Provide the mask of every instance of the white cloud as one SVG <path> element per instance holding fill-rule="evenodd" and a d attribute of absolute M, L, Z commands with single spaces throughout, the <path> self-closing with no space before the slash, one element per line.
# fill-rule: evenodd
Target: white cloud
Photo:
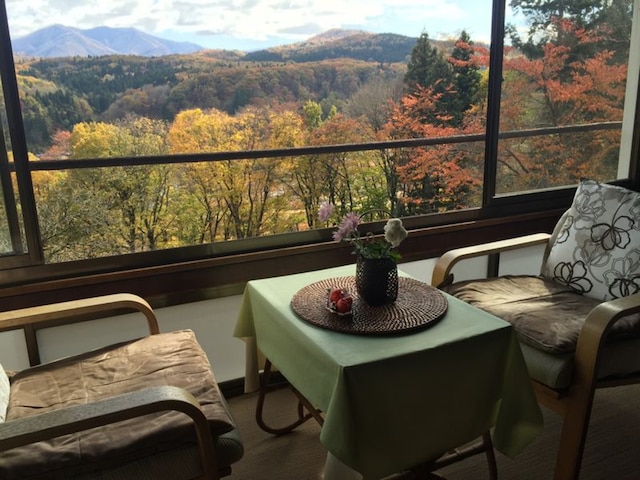
<path fill-rule="evenodd" d="M 463 21 L 476 1 L 472 0 L 235 0 L 112 0 L 100 2 L 93 0 L 7 0 L 7 7 L 12 35 L 21 36 L 55 23 L 86 29 L 103 25 L 113 27 L 134 27 L 152 34 L 168 31 L 178 33 L 212 37 L 222 35 L 230 37 L 260 41 L 276 37 L 296 41 L 332 28 L 356 28 L 373 31 L 384 31 L 403 33 L 400 29 L 412 27 L 414 36 L 430 25 L 445 26 L 449 23 Z"/>

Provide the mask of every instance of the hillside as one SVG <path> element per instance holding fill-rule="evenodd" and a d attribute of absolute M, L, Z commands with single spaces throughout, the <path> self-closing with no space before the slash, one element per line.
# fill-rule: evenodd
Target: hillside
<path fill-rule="evenodd" d="M 80 121 L 96 121 L 115 122 L 131 114 L 171 122 L 178 112 L 195 108 L 220 110 L 232 115 L 248 107 L 295 108 L 310 100 L 318 102 L 326 113 L 334 106 L 340 110 L 362 89 L 371 86 L 369 95 L 378 90 L 392 89 L 401 82 L 416 39 L 392 34 L 376 34 L 351 30 L 331 30 L 306 41 L 263 51 L 250 53 L 228 50 L 202 50 L 192 53 L 153 56 L 110 54 L 33 59 L 22 56 L 17 64 L 18 77 L 24 97 L 23 114 L 28 140 L 33 151 L 45 151 L 56 131 L 69 131 Z M 88 44 L 99 43 L 105 52 L 121 49 L 127 44 L 137 43 L 138 33 L 125 29 L 119 39 L 111 38 L 112 30 L 100 28 L 83 32 L 63 27 L 50 27 L 65 35 L 70 45 L 80 39 Z M 452 48 L 452 42 L 432 42 L 445 51 Z M 131 38 L 125 39 L 124 34 L 132 34 Z M 76 42 L 76 52 L 82 51 Z"/>
<path fill-rule="evenodd" d="M 131 114 L 169 121 L 180 111 L 193 108 L 213 108 L 232 114 L 247 106 L 270 107 L 286 104 L 301 104 L 309 100 L 320 102 L 327 108 L 342 105 L 363 86 L 374 79 L 389 82 L 399 81 L 407 68 L 404 63 L 384 64 L 343 58 L 313 62 L 249 62 L 241 55 L 205 51 L 187 55 L 176 55 L 151 58 L 118 55 L 83 58 L 55 58 L 21 63 L 18 76 L 25 98 L 23 114 L 29 143 L 33 151 L 45 150 L 56 130 L 71 130 L 76 122 L 91 120 L 112 122 Z"/>
<path fill-rule="evenodd" d="M 243 59 L 247 61 L 256 61 L 293 62 L 300 63 L 342 58 L 381 63 L 393 63 L 406 62 L 416 42 L 416 38 L 408 37 L 391 33 L 375 34 L 361 31 L 345 30 L 331 30 L 321 35 L 316 36 L 306 41 L 249 53 Z"/>

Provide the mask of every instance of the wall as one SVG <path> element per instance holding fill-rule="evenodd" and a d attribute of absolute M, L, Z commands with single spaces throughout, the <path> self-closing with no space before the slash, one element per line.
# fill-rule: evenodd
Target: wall
<path fill-rule="evenodd" d="M 156 310 L 161 332 L 189 328 L 193 330 L 212 363 L 218 382 L 244 377 L 244 343 L 232 335 L 235 322 L 240 307 L 241 295 L 163 308 Z M 95 321 L 47 329 L 39 332 L 38 337 L 43 362 L 144 335 L 146 331 L 146 323 L 142 315 L 130 314 L 112 319 L 108 322 Z M 543 249 L 538 246 L 502 254 L 500 274 L 538 273 Z M 21 331 L 0 333 L 0 362 L 7 370 L 19 370 L 28 367 L 28 359 Z M 457 281 L 482 276 L 486 268 L 486 257 L 467 261 L 454 267 L 453 272 Z M 400 269 L 418 279 L 429 283 L 435 259 L 400 264 Z"/>

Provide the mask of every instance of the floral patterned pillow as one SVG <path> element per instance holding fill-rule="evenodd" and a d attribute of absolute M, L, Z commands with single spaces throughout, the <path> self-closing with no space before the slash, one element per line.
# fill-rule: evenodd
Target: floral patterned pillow
<path fill-rule="evenodd" d="M 8 377 L 4 369 L 0 363 L 0 422 L 5 422 L 6 414 L 9 400 L 10 390 L 10 385 Z"/>
<path fill-rule="evenodd" d="M 561 227 L 542 270 L 543 276 L 556 282 L 569 286 L 577 292 L 596 299 L 604 301 L 631 295 L 640 291 L 640 194 L 621 187 L 590 181 L 582 181 L 578 187 L 572 204 Z"/>

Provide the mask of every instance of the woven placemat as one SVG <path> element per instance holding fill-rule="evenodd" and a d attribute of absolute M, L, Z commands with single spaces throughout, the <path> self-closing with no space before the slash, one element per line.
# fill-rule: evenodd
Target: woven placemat
<path fill-rule="evenodd" d="M 411 278 L 399 277 L 398 298 L 394 303 L 376 307 L 370 306 L 358 297 L 355 286 L 355 278 L 351 276 L 325 279 L 306 286 L 297 292 L 291 300 L 291 308 L 303 320 L 319 327 L 344 333 L 363 335 L 385 335 L 407 333 L 430 326 L 445 315 L 448 306 L 446 298 L 439 290 L 423 282 Z M 329 289 L 336 287 L 346 289 L 353 298 L 352 315 L 341 316 L 331 312 L 326 308 Z"/>

